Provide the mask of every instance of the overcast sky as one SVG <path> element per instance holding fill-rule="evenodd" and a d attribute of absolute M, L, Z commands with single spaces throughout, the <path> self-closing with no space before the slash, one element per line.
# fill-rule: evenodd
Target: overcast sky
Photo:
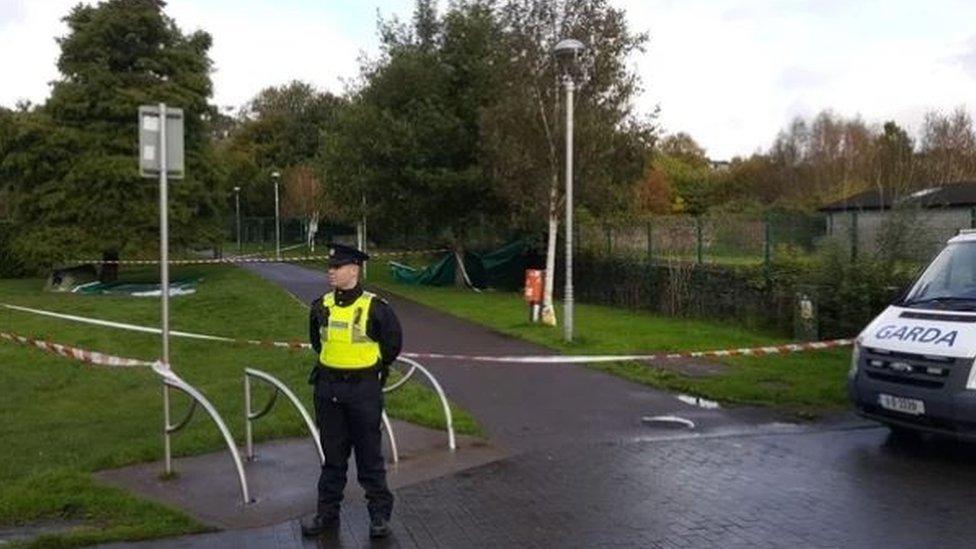
<path fill-rule="evenodd" d="M 627 11 L 631 28 L 651 33 L 647 52 L 632 61 L 647 88 L 637 103 L 643 112 L 661 106 L 660 122 L 668 132 L 686 131 L 702 144 L 712 158 L 721 159 L 765 149 L 794 116 L 810 116 L 828 107 L 845 116 L 859 115 L 876 124 L 892 118 L 914 133 L 928 109 L 948 111 L 961 105 L 976 113 L 976 0 L 843 1 L 826 0 L 610 0 Z M 409 18 L 414 0 L 169 0 L 167 11 L 185 31 L 203 28 L 213 35 L 215 103 L 222 106 L 243 104 L 262 88 L 299 78 L 338 93 L 357 72 L 359 53 L 376 53 L 376 12 Z M 59 51 L 53 37 L 66 33 L 61 19 L 78 0 L 0 0 L 0 104 L 11 106 L 20 98 L 42 103 L 57 72 L 54 65 Z"/>

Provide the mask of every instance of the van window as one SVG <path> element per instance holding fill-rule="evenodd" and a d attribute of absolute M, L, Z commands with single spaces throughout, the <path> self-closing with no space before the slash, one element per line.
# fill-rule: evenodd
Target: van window
<path fill-rule="evenodd" d="M 948 245 L 930 264 L 910 291 L 902 304 L 911 307 L 923 307 L 962 310 L 976 310 L 976 242 L 961 242 Z"/>

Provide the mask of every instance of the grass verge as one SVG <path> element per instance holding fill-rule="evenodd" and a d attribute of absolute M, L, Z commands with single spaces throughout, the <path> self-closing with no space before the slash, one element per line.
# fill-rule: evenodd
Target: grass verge
<path fill-rule="evenodd" d="M 76 545 L 122 539 L 139 539 L 200 531 L 204 527 L 180 512 L 92 483 L 90 472 L 162 458 L 162 423 L 161 386 L 158 377 L 146 368 L 130 369 L 90 366 L 7 342 L 0 342 L 0 445 L 4 450 L 0 466 L 0 525 L 20 525 L 51 520 L 81 521 L 82 527 L 34 541 L 44 546 Z M 283 291 L 247 271 L 227 266 L 174 269 L 173 277 L 201 279 L 195 294 L 172 299 L 172 329 L 242 338 L 293 341 L 307 338 L 307 310 Z M 308 352 L 172 338 L 171 352 L 174 369 L 211 400 L 242 444 L 243 375 L 246 365 L 265 370 L 291 386 L 311 410 L 311 392 L 305 381 L 314 357 Z M 159 337 L 154 335 L 79 324 L 0 308 L 0 330 L 132 358 L 153 359 L 159 355 Z M 158 325 L 159 299 L 42 293 L 43 280 L 26 280 L 0 280 L 0 302 L 147 326 Z M 442 429 L 440 404 L 432 390 L 412 382 L 388 397 L 388 413 L 395 417 Z M 213 424 L 200 416 L 173 438 L 175 456 L 185 456 L 220 450 L 224 444 Z M 304 435 L 304 424 L 296 411 L 282 404 L 255 424 L 255 440 Z M 478 434 L 478 427 L 468 413 L 454 407 L 455 429 L 461 433 Z M 151 269 L 127 270 L 122 278 L 131 282 L 152 280 Z M 185 397 L 174 392 L 174 412 L 180 415 Z M 263 402 L 265 392 L 260 387 L 254 401 Z"/>

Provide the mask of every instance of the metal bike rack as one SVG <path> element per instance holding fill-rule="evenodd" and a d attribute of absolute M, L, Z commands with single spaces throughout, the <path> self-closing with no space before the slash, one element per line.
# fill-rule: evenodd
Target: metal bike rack
<path fill-rule="evenodd" d="M 302 416 L 317 451 L 321 465 L 325 463 L 325 457 L 321 445 L 319 432 L 306 409 L 294 393 L 282 382 L 273 376 L 265 372 L 251 368 L 246 368 L 244 378 L 245 400 L 246 434 L 246 456 L 249 461 L 254 460 L 253 441 L 253 433 L 252 422 L 269 413 L 276 402 L 278 394 L 282 393 L 287 397 Z M 251 384 L 251 378 L 259 379 L 271 385 L 275 390 L 266 405 L 258 412 L 252 411 Z"/>
<path fill-rule="evenodd" d="M 445 393 L 436 379 L 426 368 L 416 361 L 405 357 L 398 357 L 397 361 L 407 364 L 411 366 L 410 370 L 399 380 L 388 387 L 384 388 L 384 392 L 390 392 L 400 387 L 418 370 L 426 376 L 440 399 L 445 417 L 445 421 L 448 434 L 448 446 L 451 451 L 456 450 L 456 439 L 453 424 L 452 414 Z M 390 432 L 392 441 L 392 429 Z"/>
<path fill-rule="evenodd" d="M 250 461 L 255 457 L 253 443 L 253 422 L 269 413 L 275 405 L 279 393 L 284 394 L 303 418 L 319 457 L 320 463 L 324 464 L 325 458 L 321 443 L 320 433 L 307 410 L 294 393 L 281 381 L 269 373 L 252 368 L 246 368 L 244 377 L 246 432 L 246 459 Z M 451 451 L 456 450 L 456 438 L 453 426 L 453 417 L 445 394 L 436 378 L 424 367 L 416 361 L 406 358 L 398 358 L 397 360 L 411 367 L 398 381 L 382 389 L 385 394 L 401 387 L 418 371 L 425 375 L 440 399 L 445 418 L 448 435 L 448 446 Z M 275 390 L 265 405 L 256 412 L 252 406 L 251 378 L 263 381 L 271 385 Z M 399 463 L 398 445 L 392 425 L 385 409 L 382 413 L 382 422 L 390 441 L 392 462 Z"/>
<path fill-rule="evenodd" d="M 276 402 L 279 393 L 283 393 L 295 407 L 303 418 L 318 453 L 320 464 L 325 464 L 325 456 L 322 448 L 319 431 L 305 408 L 297 397 L 283 382 L 266 372 L 250 368 L 245 368 L 245 406 L 246 428 L 246 457 L 248 461 L 254 460 L 253 441 L 253 422 L 270 412 Z M 251 387 L 251 377 L 269 383 L 275 390 L 267 403 L 260 411 L 254 412 L 252 408 Z M 390 440 L 393 462 L 398 463 L 399 457 L 394 432 L 385 411 L 382 415 L 383 423 Z"/>
<path fill-rule="evenodd" d="M 253 502 L 250 496 L 242 461 L 233 438 L 219 414 L 209 401 L 197 390 L 169 370 L 162 371 L 156 370 L 163 378 L 164 424 L 165 471 L 167 475 L 172 473 L 171 435 L 186 426 L 192 418 L 198 404 L 203 407 L 213 420 L 224 439 L 233 459 L 238 475 L 243 500 L 245 505 Z M 176 389 L 186 394 L 192 399 L 190 407 L 182 420 L 176 426 L 171 423 L 169 388 Z"/>
<path fill-rule="evenodd" d="M 417 368 L 415 364 L 410 364 L 410 368 L 402 377 L 392 384 L 384 387 L 383 392 L 386 393 L 391 392 L 395 390 L 406 383 L 413 375 L 416 372 Z M 407 364 L 406 359 L 398 358 L 397 361 L 401 361 Z"/>
<path fill-rule="evenodd" d="M 382 410 L 382 420 L 389 437 L 393 462 L 398 464 L 399 460 L 398 449 L 392 426 L 385 410 Z"/>

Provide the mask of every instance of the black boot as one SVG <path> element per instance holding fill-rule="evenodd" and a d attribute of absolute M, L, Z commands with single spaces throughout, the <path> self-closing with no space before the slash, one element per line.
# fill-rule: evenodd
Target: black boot
<path fill-rule="evenodd" d="M 338 531 L 340 521 L 338 516 L 332 516 L 316 515 L 310 523 L 301 525 L 301 532 L 303 537 L 316 537 L 329 532 Z"/>
<path fill-rule="evenodd" d="M 369 529 L 369 537 L 375 539 L 380 538 L 384 538 L 390 535 L 391 531 L 388 519 L 382 518 L 371 518 Z"/>

